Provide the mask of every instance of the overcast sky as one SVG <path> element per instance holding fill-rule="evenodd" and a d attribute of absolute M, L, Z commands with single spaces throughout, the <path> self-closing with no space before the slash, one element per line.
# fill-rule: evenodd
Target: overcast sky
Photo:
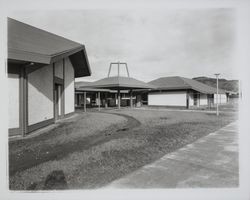
<path fill-rule="evenodd" d="M 235 17 L 234 10 L 230 9 L 199 9 L 195 10 L 108 10 L 50 11 L 25 11 L 12 13 L 8 16 L 37 27 L 62 36 L 81 43 L 85 45 L 87 52 L 92 72 L 91 76 L 79 80 L 92 81 L 106 77 L 108 72 L 109 63 L 119 61 L 128 63 L 129 70 L 131 77 L 144 81 L 150 81 L 159 77 L 172 76 L 182 76 L 190 78 L 202 76 L 214 77 L 214 73 L 221 73 L 221 77 L 228 79 L 233 79 L 238 78 L 234 70 L 236 68 L 235 63 Z M 111 74 L 114 75 L 118 72 L 114 68 Z"/>

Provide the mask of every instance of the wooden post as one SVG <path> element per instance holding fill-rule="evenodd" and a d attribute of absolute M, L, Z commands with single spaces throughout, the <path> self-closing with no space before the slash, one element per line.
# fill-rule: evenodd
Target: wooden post
<path fill-rule="evenodd" d="M 109 108 L 108 107 L 107 94 L 107 93 L 106 91 L 105 94 L 105 108 Z"/>
<path fill-rule="evenodd" d="M 132 90 L 130 90 L 130 107 L 133 108 L 133 101 L 132 94 Z"/>
<path fill-rule="evenodd" d="M 100 92 L 98 92 L 98 111 L 100 111 L 100 107 L 101 103 L 100 98 Z"/>
<path fill-rule="evenodd" d="M 118 100 L 117 93 L 115 93 L 115 106 L 118 105 Z M 117 102 L 117 103 L 116 104 L 116 102 Z"/>
<path fill-rule="evenodd" d="M 118 62 L 118 78 L 120 75 L 120 62 Z"/>
<path fill-rule="evenodd" d="M 28 103 L 27 86 L 28 88 L 27 76 L 25 68 L 25 66 L 23 66 L 21 67 L 20 82 L 20 108 L 19 112 L 20 112 L 19 116 L 20 120 L 19 121 L 20 125 L 21 133 L 23 137 L 27 134 L 28 118 L 27 119 L 28 111 Z"/>
<path fill-rule="evenodd" d="M 108 78 L 110 75 L 112 63 L 110 63 L 110 65 L 108 73 Z"/>
<path fill-rule="evenodd" d="M 187 89 L 186 94 L 186 108 L 189 109 L 189 91 Z"/>
<path fill-rule="evenodd" d="M 130 77 L 127 65 L 127 63 L 124 63 L 126 67 L 128 77 Z"/>
<path fill-rule="evenodd" d="M 84 92 L 84 112 L 86 112 L 86 92 Z"/>
<path fill-rule="evenodd" d="M 118 109 L 120 109 L 120 99 L 121 101 L 120 94 L 120 89 L 118 89 Z"/>

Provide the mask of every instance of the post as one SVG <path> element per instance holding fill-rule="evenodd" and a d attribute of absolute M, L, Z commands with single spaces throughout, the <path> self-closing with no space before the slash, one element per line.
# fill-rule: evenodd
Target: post
<path fill-rule="evenodd" d="M 189 109 L 189 91 L 187 89 L 186 94 L 186 109 Z"/>
<path fill-rule="evenodd" d="M 98 92 L 98 111 L 100 111 L 100 107 L 101 103 L 100 98 L 100 92 Z"/>
<path fill-rule="evenodd" d="M 110 65 L 108 73 L 108 78 L 110 75 L 112 63 L 110 63 Z"/>
<path fill-rule="evenodd" d="M 120 62 L 118 60 L 118 78 L 120 74 Z"/>
<path fill-rule="evenodd" d="M 108 107 L 107 94 L 107 93 L 106 91 L 105 94 L 105 108 L 109 108 Z"/>
<path fill-rule="evenodd" d="M 86 92 L 84 92 L 84 112 L 86 112 Z"/>
<path fill-rule="evenodd" d="M 216 76 L 217 93 L 216 104 L 216 115 L 219 116 L 219 109 L 218 96 L 218 76 L 221 74 L 218 73 L 214 75 Z"/>
<path fill-rule="evenodd" d="M 126 67 L 128 77 L 130 77 L 127 65 L 127 63 L 124 63 Z"/>
<path fill-rule="evenodd" d="M 132 90 L 130 90 L 130 107 L 133 108 L 133 103 L 132 94 Z"/>
<path fill-rule="evenodd" d="M 120 100 L 121 102 L 120 93 L 120 89 L 118 89 L 118 109 L 120 109 L 120 102 L 121 104 Z"/>

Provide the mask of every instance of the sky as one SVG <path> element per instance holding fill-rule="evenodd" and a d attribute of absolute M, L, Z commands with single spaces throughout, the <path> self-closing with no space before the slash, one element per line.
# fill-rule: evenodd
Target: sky
<path fill-rule="evenodd" d="M 235 61 L 236 37 L 235 29 L 236 25 L 236 21 L 235 10 L 227 8 L 213 8 L 208 9 L 201 9 L 187 10 L 183 9 L 155 10 L 144 9 L 125 10 L 121 9 L 117 10 L 78 10 L 16 11 L 9 14 L 10 17 L 67 38 L 76 41 L 85 45 L 92 73 L 90 77 L 79 78 L 75 81 L 93 81 L 107 77 L 108 70 L 110 62 L 127 62 L 129 71 L 131 77 L 147 82 L 161 77 L 172 76 L 181 76 L 189 78 L 200 76 L 214 77 L 214 73 L 221 73 L 220 78 L 233 79 L 237 79 Z M 114 66 L 111 71 L 111 75 L 117 75 L 117 68 Z M 125 67 L 121 66 L 121 75 L 126 76 L 125 71 Z"/>

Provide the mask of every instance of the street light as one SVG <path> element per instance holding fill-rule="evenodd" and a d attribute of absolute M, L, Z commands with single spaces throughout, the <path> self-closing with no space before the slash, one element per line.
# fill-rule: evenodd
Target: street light
<path fill-rule="evenodd" d="M 219 116 L 219 109 L 218 96 L 218 76 L 221 74 L 218 73 L 213 75 L 217 76 L 216 77 L 217 83 L 217 90 L 216 103 L 216 115 Z"/>

